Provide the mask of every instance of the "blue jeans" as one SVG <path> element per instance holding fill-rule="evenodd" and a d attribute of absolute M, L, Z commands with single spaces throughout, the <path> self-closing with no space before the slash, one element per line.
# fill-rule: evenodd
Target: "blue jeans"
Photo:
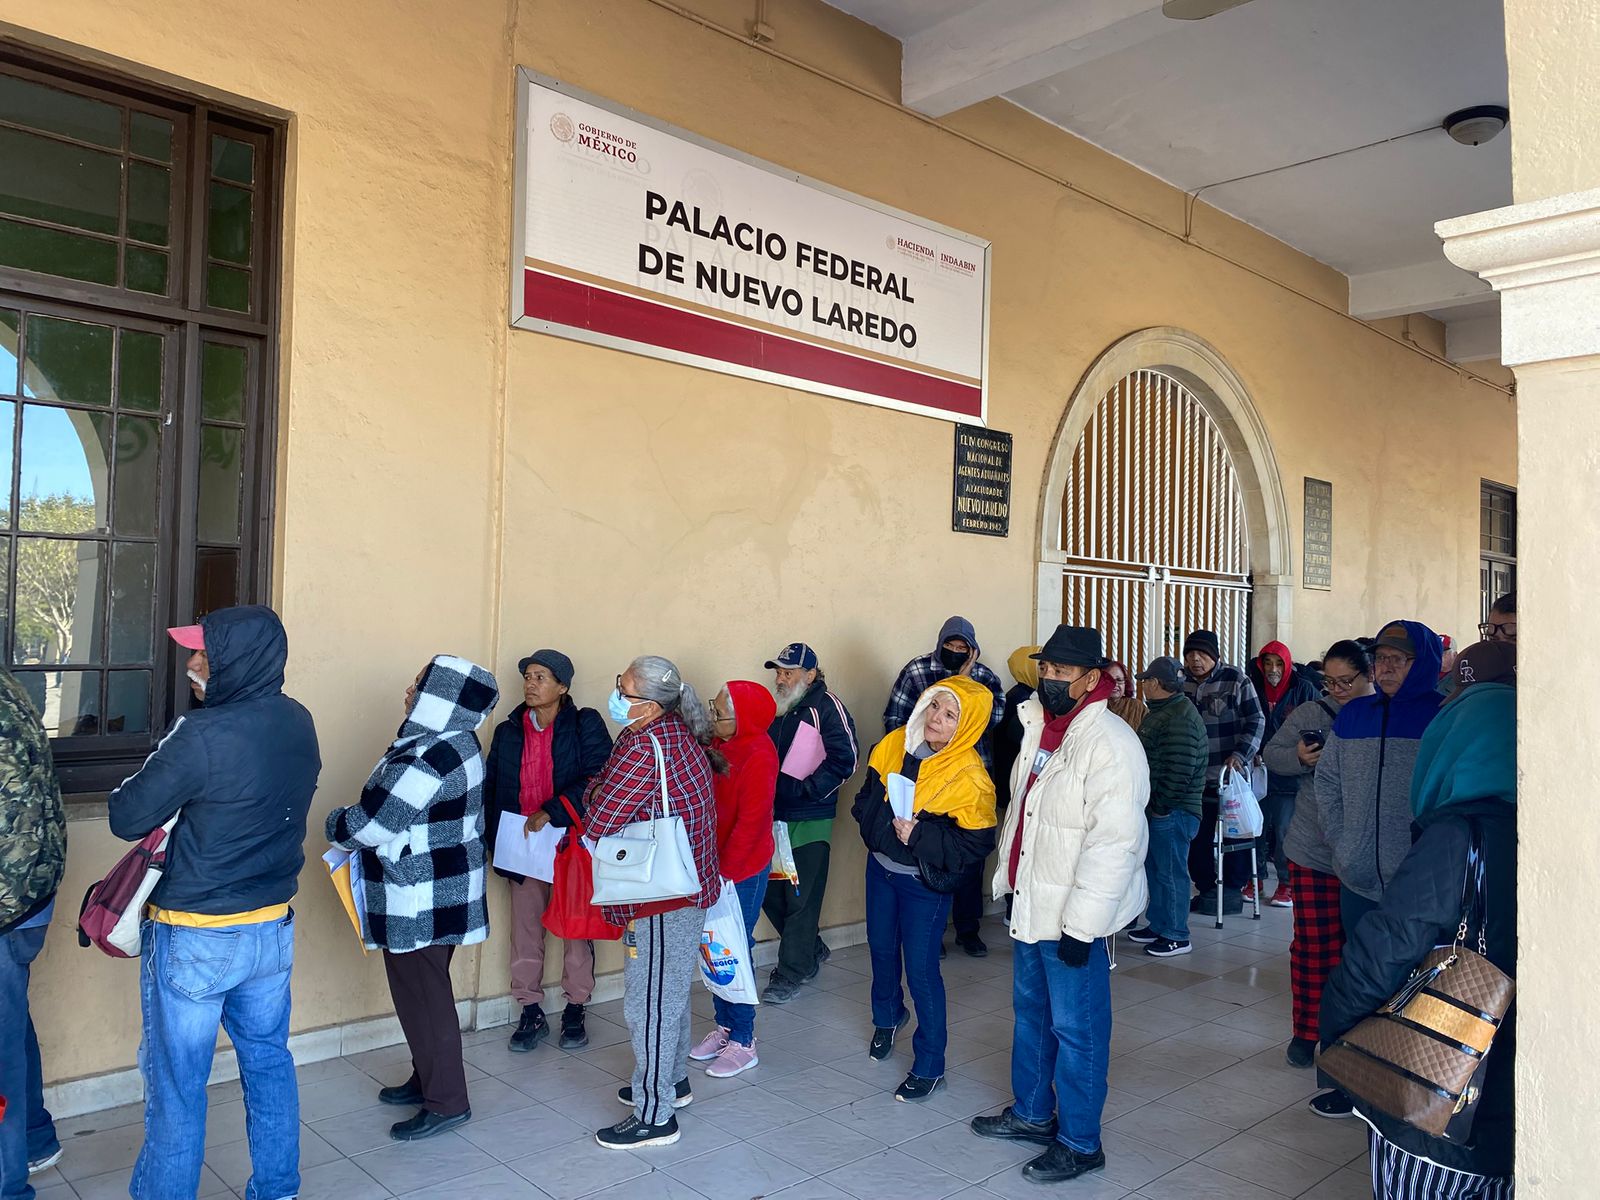
<path fill-rule="evenodd" d="M 878 1029 L 895 1027 L 906 1012 L 901 986 L 902 967 L 917 1017 L 912 1073 L 925 1079 L 944 1076 L 947 1041 L 946 995 L 939 964 L 939 952 L 952 904 L 952 896 L 931 891 L 917 876 L 890 872 L 869 852 L 866 868 L 866 910 L 868 941 L 872 968 L 871 999 L 873 1022 Z"/>
<path fill-rule="evenodd" d="M 0 1124 L 0 1196 L 7 1200 L 31 1200 L 36 1191 L 28 1183 L 28 1162 L 52 1155 L 59 1147 L 51 1115 L 44 1107 L 41 1060 L 38 1042 L 28 1006 L 28 987 L 31 964 L 42 948 L 48 928 L 47 924 L 0 934 L 0 1094 L 8 1097 L 9 1111 Z"/>
<path fill-rule="evenodd" d="M 137 1200 L 160 1200 L 197 1194 L 204 1154 L 207 1092 L 219 1021 L 237 1050 L 253 1176 L 244 1190 L 245 1200 L 280 1200 L 300 1191 L 298 1082 L 287 1044 L 290 1015 L 294 920 L 292 914 L 280 921 L 207 929 L 144 922 L 140 981 L 143 1021 L 139 1060 L 146 1091 L 144 1142 L 132 1175 L 129 1192 Z"/>
<path fill-rule="evenodd" d="M 713 995 L 715 1019 L 718 1025 L 728 1029 L 730 1041 L 753 1047 L 756 1006 L 749 1004 L 735 1004 Z M 763 869 L 754 876 L 736 883 L 735 887 L 748 937 L 753 973 L 754 934 L 756 924 L 761 914 L 769 876 L 768 869 Z"/>
<path fill-rule="evenodd" d="M 1014 940 L 1013 971 L 1014 1032 L 1012 1070 L 1015 1115 L 1030 1123 L 1046 1123 L 1059 1111 L 1058 1140 L 1076 1152 L 1090 1155 L 1101 1148 L 1101 1116 L 1107 1094 L 1111 1019 L 1109 961 L 1104 939 L 1095 940 L 1086 966 L 1073 968 L 1059 961 L 1056 941 L 1029 944 Z"/>
<path fill-rule="evenodd" d="M 1149 894 L 1146 918 L 1149 927 L 1159 936 L 1179 943 L 1189 940 L 1190 882 L 1188 863 L 1189 848 L 1199 829 L 1199 816 L 1184 810 L 1174 810 L 1164 815 L 1148 817 L 1149 841 L 1145 865 Z"/>

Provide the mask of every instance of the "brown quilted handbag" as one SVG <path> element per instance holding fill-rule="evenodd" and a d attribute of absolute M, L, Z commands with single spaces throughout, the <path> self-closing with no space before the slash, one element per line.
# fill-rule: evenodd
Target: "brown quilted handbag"
<path fill-rule="evenodd" d="M 1430 951 L 1400 990 L 1376 1011 L 1323 1051 L 1318 1066 L 1361 1108 L 1373 1109 L 1433 1136 L 1464 1143 L 1469 1140 L 1488 1055 L 1513 998 L 1515 981 L 1486 959 L 1483 929 L 1483 861 L 1475 825 L 1464 890 L 1462 914 L 1453 945 Z M 1477 951 L 1464 945 L 1474 913 L 1479 914 Z"/>

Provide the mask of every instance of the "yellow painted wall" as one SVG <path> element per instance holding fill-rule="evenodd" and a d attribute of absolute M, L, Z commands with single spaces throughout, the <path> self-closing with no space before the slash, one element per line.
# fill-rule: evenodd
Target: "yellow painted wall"
<path fill-rule="evenodd" d="M 1040 492 L 1065 402 L 1100 351 L 1141 327 L 1182 326 L 1219 348 L 1257 401 L 1285 479 L 1298 569 L 1300 477 L 1335 481 L 1335 592 L 1295 595 L 1295 649 L 1306 656 L 1396 615 L 1415 615 L 1462 635 L 1476 622 L 1477 480 L 1515 481 L 1513 403 L 1502 393 L 1444 366 L 1341 314 L 1343 279 L 1249 228 L 1202 208 L 1193 245 L 1184 245 L 1178 192 L 1000 101 L 933 124 L 877 99 L 897 95 L 898 48 L 888 38 L 809 0 L 783 6 L 776 48 L 843 78 L 866 94 L 740 43 L 647 0 L 547 0 L 507 7 L 439 1 L 254 4 L 233 0 L 132 0 L 0 0 L 0 19 L 293 112 L 278 597 L 292 636 L 289 687 L 317 716 L 326 764 L 314 816 L 350 799 L 396 724 L 398 694 L 424 656 L 439 649 L 481 657 L 514 686 L 515 659 L 537 644 L 561 645 L 578 663 L 577 698 L 596 706 L 633 654 L 666 653 L 709 693 L 727 677 L 765 678 L 760 663 L 791 638 L 812 641 L 870 745 L 895 669 L 930 644 L 952 609 L 973 619 L 994 666 L 1031 635 Z M 949 532 L 951 430 L 948 424 L 506 329 L 513 67 L 522 64 L 782 165 L 994 241 L 990 420 L 1016 436 L 1013 535 L 1004 541 Z M 65 916 L 35 977 L 49 1074 L 62 1079 L 131 1064 L 137 1038 L 130 969 L 69 948 Z M 295 1028 L 311 1029 L 387 1010 L 380 967 L 354 958 L 324 885 L 309 868 L 303 882 Z M 860 920 L 862 851 L 841 823 L 826 921 Z M 502 937 L 457 960 L 462 994 L 499 995 L 508 986 Z M 67 895 L 75 895 L 115 852 L 105 832 L 74 822 Z M 701 0 L 697 10 L 731 26 L 749 20 L 749 4 Z M 1125 216 L 1061 184 L 1116 196 Z M 1416 340 L 1436 343 L 1437 326 L 1417 320 Z"/>

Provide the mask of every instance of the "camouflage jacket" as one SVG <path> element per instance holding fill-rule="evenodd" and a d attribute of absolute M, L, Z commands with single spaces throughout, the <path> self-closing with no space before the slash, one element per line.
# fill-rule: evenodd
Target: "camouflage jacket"
<path fill-rule="evenodd" d="M 64 872 L 66 837 L 65 814 L 46 733 L 24 689 L 12 675 L 0 668 L 0 933 L 39 909 L 55 893 Z"/>

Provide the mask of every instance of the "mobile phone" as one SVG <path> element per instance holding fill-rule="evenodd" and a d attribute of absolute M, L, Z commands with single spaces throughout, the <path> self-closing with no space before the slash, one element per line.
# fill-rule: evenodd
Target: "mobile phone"
<path fill-rule="evenodd" d="M 1325 733 L 1315 730 L 1307 730 L 1302 732 L 1301 737 L 1301 741 L 1310 748 L 1320 748 L 1324 746 L 1325 742 Z"/>

